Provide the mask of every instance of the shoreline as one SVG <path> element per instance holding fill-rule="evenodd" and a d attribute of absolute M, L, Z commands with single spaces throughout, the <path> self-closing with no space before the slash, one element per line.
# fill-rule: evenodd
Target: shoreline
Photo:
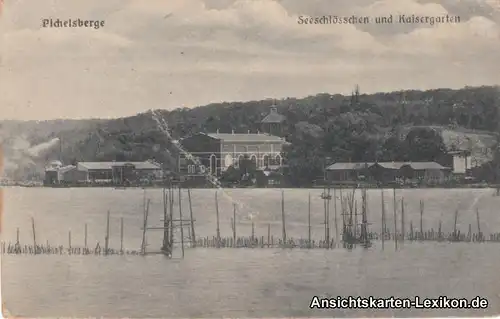
<path fill-rule="evenodd" d="M 362 189 L 440 189 L 497 189 L 498 185 L 478 184 L 452 185 L 448 186 L 444 185 L 409 186 L 403 185 L 383 185 L 379 186 L 369 185 L 357 185 L 357 186 L 346 184 L 331 184 L 333 185 L 317 186 L 308 186 L 300 187 L 288 186 L 266 187 L 236 187 L 232 186 L 222 187 L 224 189 L 328 189 L 326 188 L 335 189 L 333 188 L 351 189 L 355 188 Z M 133 186 L 96 185 L 69 185 L 57 186 L 35 185 L 0 185 L 1 188 L 11 188 L 15 187 L 32 188 L 52 188 L 56 189 L 77 188 L 113 188 L 117 190 L 136 189 L 161 189 L 171 187 L 172 185 Z M 183 187 L 181 188 L 200 189 L 213 189 L 218 187 L 197 186 Z"/>

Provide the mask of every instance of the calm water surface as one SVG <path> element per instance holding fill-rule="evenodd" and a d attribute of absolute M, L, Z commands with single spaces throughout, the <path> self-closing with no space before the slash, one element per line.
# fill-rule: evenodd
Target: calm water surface
<path fill-rule="evenodd" d="M 2 256 L 2 291 L 7 308 L 15 315 L 33 317 L 78 316 L 135 317 L 180 317 L 345 316 L 480 316 L 497 314 L 500 309 L 500 277 L 497 270 L 500 260 L 500 244 L 407 243 L 396 252 L 392 242 L 387 242 L 383 252 L 378 242 L 369 250 L 360 249 L 346 250 L 202 249 L 186 249 L 185 259 L 180 259 L 178 249 L 171 261 L 160 255 L 143 256 Z M 38 242 L 67 245 L 71 229 L 73 246 L 83 245 L 84 224 L 88 224 L 89 246 L 104 242 L 106 210 L 111 210 L 111 247 L 119 249 L 120 217 L 125 221 L 125 248 L 138 249 L 140 245 L 143 197 L 143 190 L 7 188 L 5 192 L 5 241 L 15 241 L 16 230 L 19 226 L 21 243 L 32 243 L 31 217 L 35 218 Z M 419 224 L 418 200 L 425 199 L 424 228 L 430 229 L 442 221 L 444 232 L 452 229 L 455 209 L 460 210 L 458 227 L 465 232 L 470 224 L 476 225 L 476 207 L 480 210 L 482 231 L 500 231 L 500 216 L 496 213 L 500 198 L 492 197 L 492 190 L 406 190 L 397 192 L 398 199 L 404 195 L 408 223 Z M 309 304 L 314 295 L 322 296 L 435 297 L 442 295 L 471 298 L 481 296 L 489 299 L 490 307 L 486 310 L 435 310 L 431 311 L 409 310 L 309 310 Z M 280 190 L 231 190 L 228 195 L 244 204 L 237 212 L 238 235 L 251 235 L 251 224 L 248 217 L 253 216 L 257 236 L 267 236 L 267 224 L 275 236 L 281 235 Z M 285 190 L 288 236 L 305 238 L 307 234 L 307 199 L 309 191 L 313 194 L 312 220 L 314 237 L 320 240 L 323 230 L 323 205 L 318 190 Z M 193 206 L 197 236 L 215 236 L 214 190 L 193 190 Z M 232 203 L 220 193 L 220 228 L 223 236 L 231 236 Z M 162 213 L 161 190 L 148 190 L 146 196 L 151 199 L 150 225 L 159 225 Z M 380 191 L 371 191 L 369 195 L 370 206 L 369 218 L 375 231 L 380 228 Z M 161 233 L 151 231 L 148 235 L 148 251 L 158 250 L 161 243 Z M 392 211 L 392 192 L 386 191 L 387 208 Z M 187 195 L 183 193 L 183 208 L 188 215 Z"/>

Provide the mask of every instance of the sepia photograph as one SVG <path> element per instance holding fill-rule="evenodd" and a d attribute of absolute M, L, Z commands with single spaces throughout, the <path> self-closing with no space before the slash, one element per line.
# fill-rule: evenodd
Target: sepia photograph
<path fill-rule="evenodd" d="M 500 115 L 500 2 L 494 0 L 237 0 L 1 0 L 0 5 L 0 71 L 1 303 L 4 318 L 283 318 L 472 317 L 496 316 L 500 311 L 500 213 Z"/>

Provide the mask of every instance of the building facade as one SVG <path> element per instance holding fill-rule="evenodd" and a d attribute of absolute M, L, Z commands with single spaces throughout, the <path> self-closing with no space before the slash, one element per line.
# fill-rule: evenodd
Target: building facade
<path fill-rule="evenodd" d="M 184 149 L 197 159 L 191 160 L 182 155 L 179 157 L 179 172 L 184 175 L 203 175 L 207 173 L 218 176 L 230 167 L 239 167 L 240 163 L 245 159 L 251 160 L 255 165 L 257 169 L 265 169 L 263 168 L 276 169 L 282 167 L 283 163 L 282 151 L 287 142 L 282 138 L 272 135 L 259 133 L 255 134 L 223 133 L 200 133 L 182 139 L 180 142 Z"/>

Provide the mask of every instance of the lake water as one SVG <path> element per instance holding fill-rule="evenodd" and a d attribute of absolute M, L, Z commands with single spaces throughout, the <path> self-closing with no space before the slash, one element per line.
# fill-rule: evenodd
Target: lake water
<path fill-rule="evenodd" d="M 387 242 L 383 251 L 378 241 L 370 249 L 294 250 L 270 249 L 186 249 L 185 258 L 180 260 L 180 249 L 175 250 L 172 260 L 161 255 L 139 256 L 80 256 L 72 255 L 2 256 L 2 293 L 7 308 L 13 315 L 29 317 L 75 316 L 80 317 L 253 317 L 412 316 L 481 316 L 498 314 L 500 307 L 500 289 L 497 269 L 500 262 L 500 243 L 406 243 L 396 252 L 393 242 Z M 110 247 L 120 248 L 120 217 L 124 218 L 125 232 L 124 247 L 130 249 L 139 249 L 142 237 L 141 229 L 144 190 L 89 189 L 5 188 L 3 240 L 14 242 L 19 227 L 21 244 L 32 244 L 31 217 L 35 218 L 37 241 L 68 246 L 68 233 L 71 229 L 73 246 L 83 246 L 84 224 L 88 224 L 88 245 L 104 244 L 107 210 L 111 210 Z M 417 228 L 420 222 L 419 199 L 425 200 L 424 229 L 435 228 L 442 221 L 444 231 L 452 231 L 455 210 L 459 210 L 458 228 L 466 232 L 470 224 L 476 229 L 476 208 L 480 211 L 480 225 L 483 232 L 500 232 L 499 197 L 492 196 L 494 190 L 397 190 L 397 200 L 404 196 L 406 220 Z M 250 215 L 254 217 L 255 236 L 267 236 L 267 225 L 271 223 L 271 231 L 275 237 L 281 236 L 281 191 L 273 189 L 235 189 L 219 195 L 221 236 L 231 236 L 232 198 L 240 204 L 237 214 L 237 231 L 240 236 L 251 235 Z M 310 310 L 309 305 L 313 296 L 337 297 L 341 296 L 412 297 L 434 297 L 443 296 L 472 298 L 478 296 L 488 298 L 490 306 L 485 310 Z M 313 238 L 320 239 L 323 234 L 323 202 L 319 197 L 322 190 L 286 189 L 285 194 L 287 232 L 289 237 L 307 237 L 308 192 L 312 194 L 312 212 Z M 214 190 L 192 190 L 192 203 L 197 236 L 214 236 L 216 227 Z M 162 190 L 146 190 L 146 197 L 151 199 L 149 226 L 161 225 L 163 211 Z M 380 230 L 380 190 L 368 191 L 369 208 L 368 217 L 373 231 Z M 161 244 L 161 232 L 150 231 L 147 238 L 149 252 L 158 250 Z M 392 191 L 385 190 L 386 209 L 392 213 Z M 184 191 L 182 204 L 185 215 L 189 213 L 187 195 Z M 389 212 L 386 223 L 393 223 Z"/>

